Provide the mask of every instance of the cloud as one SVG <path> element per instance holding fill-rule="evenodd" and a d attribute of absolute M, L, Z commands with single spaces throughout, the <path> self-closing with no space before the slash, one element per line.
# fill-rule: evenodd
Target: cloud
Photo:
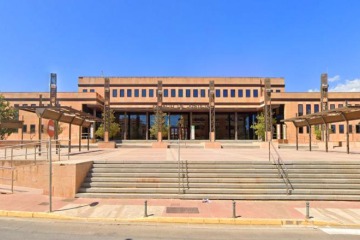
<path fill-rule="evenodd" d="M 330 87 L 329 91 L 334 92 L 360 92 L 360 78 L 355 78 L 357 79 L 350 80 L 346 80 L 345 83 L 339 83 L 335 86 L 334 87 Z"/>
<path fill-rule="evenodd" d="M 340 80 L 340 75 L 335 75 L 334 77 L 328 78 L 328 82 L 335 82 Z"/>
<path fill-rule="evenodd" d="M 319 89 L 309 89 L 308 92 L 319 92 Z"/>

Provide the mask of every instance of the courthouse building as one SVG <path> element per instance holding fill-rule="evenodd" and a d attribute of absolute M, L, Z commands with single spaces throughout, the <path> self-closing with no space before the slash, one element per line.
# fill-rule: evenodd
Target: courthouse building
<path fill-rule="evenodd" d="M 149 131 L 155 119 L 155 110 L 158 103 L 159 80 L 162 84 L 162 110 L 166 115 L 165 124 L 169 127 L 168 136 L 164 136 L 163 140 L 178 139 L 179 133 L 183 131 L 182 138 L 206 141 L 210 138 L 209 134 L 210 130 L 209 94 L 210 82 L 213 81 L 215 94 L 215 140 L 247 140 L 258 139 L 251 126 L 256 120 L 256 116 L 264 110 L 264 96 L 265 78 L 257 77 L 109 77 L 110 83 L 110 108 L 114 111 L 116 119 L 121 125 L 121 131 L 113 140 L 149 140 L 153 139 Z M 282 120 L 321 111 L 320 92 L 285 92 L 285 78 L 270 78 L 271 86 L 271 104 L 275 121 L 273 138 L 284 142 L 295 143 L 296 129 L 292 123 L 282 122 Z M 78 92 L 57 92 L 57 101 L 60 106 L 69 106 L 96 116 L 100 118 L 104 107 L 104 77 L 78 77 Z M 14 107 L 38 106 L 41 94 L 43 105 L 48 105 L 50 100 L 48 92 L 7 92 L 1 93 Z M 46 128 L 40 125 L 36 114 L 24 111 L 19 111 L 19 119 L 24 121 L 23 128 L 11 135 L 8 139 L 36 140 L 39 127 Z M 329 110 L 348 105 L 360 105 L 360 93 L 348 93 L 329 92 L 328 97 Z M 345 128 L 343 122 L 331 124 L 330 141 L 346 141 Z M 360 140 L 360 128 L 359 121 L 351 121 L 349 127 L 349 142 L 355 142 Z M 298 129 L 299 143 L 305 143 L 309 141 L 309 127 L 302 127 Z M 59 137 L 64 139 L 68 138 L 67 124 L 60 124 L 61 130 Z M 96 130 L 97 124 L 92 125 L 89 138 L 95 139 L 94 131 Z M 72 133 L 72 139 L 77 140 L 80 136 L 75 129 Z M 83 131 L 83 138 L 87 137 L 87 131 Z M 42 130 L 45 138 L 46 131 Z M 45 119 L 42 125 L 46 125 Z"/>

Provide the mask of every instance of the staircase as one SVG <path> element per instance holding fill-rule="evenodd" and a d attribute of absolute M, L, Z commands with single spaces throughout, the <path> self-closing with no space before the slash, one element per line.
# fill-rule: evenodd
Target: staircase
<path fill-rule="evenodd" d="M 267 161 L 190 161 L 182 161 L 180 165 L 180 185 L 179 181 L 179 166 L 177 161 L 113 161 L 99 160 L 94 163 L 76 197 L 103 198 L 134 198 L 151 199 L 160 198 L 205 199 L 272 200 L 360 200 L 360 164 L 352 162 L 309 162 L 303 161 L 287 162 L 288 175 L 293 188 L 292 194 L 288 195 L 284 180 L 279 177 L 277 167 Z"/>

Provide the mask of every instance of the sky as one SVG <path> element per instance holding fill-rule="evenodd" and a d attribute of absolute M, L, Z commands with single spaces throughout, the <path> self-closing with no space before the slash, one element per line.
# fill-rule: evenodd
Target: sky
<path fill-rule="evenodd" d="M 319 91 L 321 73 L 328 73 L 329 79 L 330 91 L 360 91 L 360 1 L 354 0 L 160 0 L 0 0 L 0 92 L 40 92 L 49 91 L 50 73 L 58 73 L 58 92 L 77 91 L 77 81 L 79 76 L 138 76 L 253 77 L 285 77 L 286 92 L 296 92 Z"/>

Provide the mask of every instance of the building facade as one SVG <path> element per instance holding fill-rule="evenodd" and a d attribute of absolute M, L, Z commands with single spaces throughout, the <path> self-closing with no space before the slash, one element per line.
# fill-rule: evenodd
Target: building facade
<path fill-rule="evenodd" d="M 256 116 L 264 110 L 265 78 L 256 77 L 110 77 L 110 107 L 114 112 L 115 116 L 121 127 L 121 131 L 114 140 L 150 140 L 154 138 L 149 131 L 155 121 L 155 110 L 158 103 L 159 84 L 161 84 L 161 111 L 166 113 L 165 124 L 168 128 L 167 136 L 163 136 L 164 141 L 178 138 L 209 141 L 210 124 L 209 99 L 210 82 L 213 81 L 215 94 L 215 140 L 244 140 L 258 139 L 251 126 L 256 120 Z M 320 111 L 320 92 L 285 92 L 285 82 L 283 78 L 269 78 L 271 83 L 271 102 L 273 114 L 275 121 L 273 138 L 286 142 L 295 143 L 295 128 L 291 123 L 284 124 L 281 120 Z M 78 77 L 78 92 L 58 93 L 57 98 L 60 106 L 70 106 L 98 117 L 102 114 L 104 102 L 104 77 Z M 49 105 L 49 93 L 23 93 L 7 92 L 1 94 L 14 106 L 38 106 L 40 97 L 42 94 L 42 104 Z M 37 133 L 39 126 L 38 118 L 35 114 L 19 111 L 19 118 L 24 120 L 24 127 L 7 139 L 37 139 Z M 346 104 L 355 105 L 360 104 L 360 93 L 336 93 L 330 92 L 328 96 L 330 109 L 341 107 Z M 332 130 L 329 141 L 345 141 L 345 128 L 343 123 L 338 123 L 330 126 Z M 349 129 L 350 142 L 360 141 L 360 127 L 359 122 L 351 121 Z M 305 127 L 299 129 L 299 143 L 306 143 L 309 139 L 308 133 L 309 129 Z M 68 138 L 67 126 L 63 124 L 60 138 Z M 94 132 L 97 126 L 93 125 L 90 136 L 82 136 L 86 137 L 95 138 Z M 71 139 L 78 139 L 79 135 L 75 128 Z M 313 139 L 316 139 L 314 129 L 312 129 Z"/>

